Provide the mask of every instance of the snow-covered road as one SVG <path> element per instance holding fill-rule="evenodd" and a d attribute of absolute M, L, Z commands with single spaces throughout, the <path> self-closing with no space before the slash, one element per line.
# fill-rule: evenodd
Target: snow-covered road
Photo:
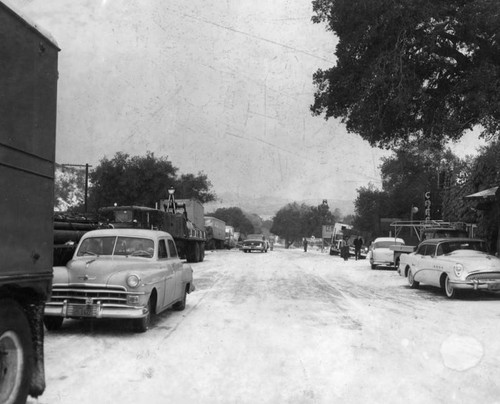
<path fill-rule="evenodd" d="M 460 300 L 450 301 L 439 290 L 423 286 L 418 290 L 408 289 L 406 280 L 391 270 L 371 270 L 367 261 L 342 260 L 317 251 L 275 249 L 267 254 L 226 251 L 208 252 L 203 263 L 193 264 L 197 290 L 188 296 L 187 308 L 184 312 L 167 311 L 156 318 L 151 329 L 145 334 L 134 334 L 127 323 L 103 321 L 97 322 L 66 321 L 60 331 L 47 333 L 45 342 L 47 389 L 37 400 L 30 398 L 28 402 L 41 404 L 168 403 L 500 403 L 500 325 L 500 295 L 488 294 L 469 295 Z"/>

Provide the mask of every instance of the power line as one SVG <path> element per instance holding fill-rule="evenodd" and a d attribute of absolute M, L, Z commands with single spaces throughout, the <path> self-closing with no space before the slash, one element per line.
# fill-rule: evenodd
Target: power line
<path fill-rule="evenodd" d="M 299 53 L 321 60 L 334 64 L 335 62 L 320 56 L 311 53 L 288 45 L 256 35 L 227 26 L 202 18 L 198 17 L 188 14 L 173 10 L 167 7 L 168 10 L 174 13 L 176 13 L 184 17 L 203 22 L 217 27 L 223 29 L 249 37 L 255 39 L 276 45 L 293 51 Z"/>

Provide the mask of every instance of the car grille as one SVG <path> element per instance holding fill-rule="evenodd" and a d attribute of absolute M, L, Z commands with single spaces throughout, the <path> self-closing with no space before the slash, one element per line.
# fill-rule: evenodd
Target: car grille
<path fill-rule="evenodd" d="M 115 304 L 122 305 L 127 303 L 127 293 L 124 287 L 110 287 L 74 286 L 76 287 L 69 286 L 61 287 L 54 284 L 52 291 L 50 302 L 59 303 L 66 301 L 71 304 L 94 304 L 99 301 L 102 304 Z"/>
<path fill-rule="evenodd" d="M 492 281 L 496 281 L 500 280 L 500 272 L 485 272 L 481 273 L 478 273 L 467 276 L 467 280 L 471 280 L 486 281 L 490 280 Z"/>

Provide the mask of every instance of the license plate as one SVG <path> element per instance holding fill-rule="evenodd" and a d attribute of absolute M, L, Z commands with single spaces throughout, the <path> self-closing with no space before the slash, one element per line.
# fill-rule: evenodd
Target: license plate
<path fill-rule="evenodd" d="M 489 285 L 489 289 L 496 290 L 500 289 L 500 283 L 493 283 Z"/>
<path fill-rule="evenodd" d="M 97 307 L 93 305 L 69 305 L 68 308 L 68 316 L 83 317 L 96 317 L 97 309 Z"/>

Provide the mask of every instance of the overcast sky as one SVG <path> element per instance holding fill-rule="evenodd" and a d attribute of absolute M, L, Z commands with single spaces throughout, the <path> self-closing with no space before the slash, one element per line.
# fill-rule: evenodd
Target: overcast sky
<path fill-rule="evenodd" d="M 270 199 L 320 201 L 324 199 L 352 202 L 357 195 L 356 189 L 369 183 L 380 186 L 379 164 L 381 156 L 387 156 L 388 152 L 372 148 L 357 135 L 347 134 L 341 123 L 310 115 L 309 107 L 313 100 L 312 74 L 318 69 L 334 66 L 335 38 L 321 25 L 311 24 L 312 8 L 310 0 L 137 0 L 68 1 L 64 0 L 9 0 L 15 7 L 52 34 L 61 49 L 59 57 L 58 110 L 56 161 L 62 163 L 96 165 L 104 156 L 111 158 L 118 151 L 140 156 L 151 150 L 157 156 L 167 156 L 181 173 L 205 173 L 212 182 L 214 192 L 232 202 L 255 199 L 266 196 Z"/>

